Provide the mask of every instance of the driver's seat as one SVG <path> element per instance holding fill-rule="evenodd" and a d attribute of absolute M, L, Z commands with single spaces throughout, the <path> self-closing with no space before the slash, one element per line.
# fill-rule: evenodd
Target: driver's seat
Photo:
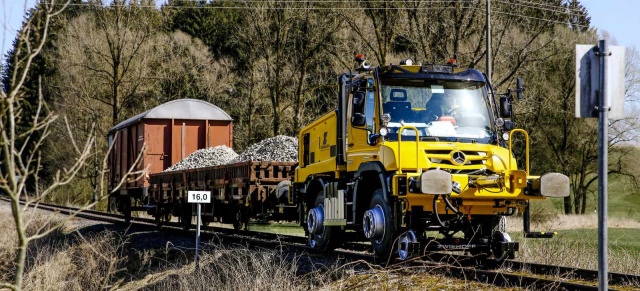
<path fill-rule="evenodd" d="M 389 113 L 391 117 L 391 122 L 398 122 L 403 119 L 413 119 L 412 107 L 410 102 L 407 101 L 407 92 L 403 89 L 392 89 L 389 94 L 390 96 L 390 101 L 383 104 L 383 113 Z"/>

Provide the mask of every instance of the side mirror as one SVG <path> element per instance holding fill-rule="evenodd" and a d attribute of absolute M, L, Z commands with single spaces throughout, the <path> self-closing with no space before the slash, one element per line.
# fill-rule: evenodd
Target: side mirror
<path fill-rule="evenodd" d="M 500 97 L 500 117 L 505 118 L 510 118 L 512 115 L 512 106 L 511 101 L 509 97 Z"/>
<path fill-rule="evenodd" d="M 505 120 L 504 122 L 503 129 L 508 132 L 509 132 L 515 128 L 514 123 L 510 120 Z"/>
<path fill-rule="evenodd" d="M 524 89 L 522 85 L 522 80 L 519 76 L 517 79 L 517 96 L 518 100 L 522 100 L 523 98 L 523 93 Z"/>
<path fill-rule="evenodd" d="M 354 113 L 351 118 L 351 122 L 352 126 L 359 127 L 365 126 L 366 124 L 366 118 L 364 114 L 362 113 Z"/>
<path fill-rule="evenodd" d="M 352 101 L 352 113 L 356 114 L 357 113 L 364 113 L 365 93 L 360 91 L 355 93 L 353 98 Z"/>

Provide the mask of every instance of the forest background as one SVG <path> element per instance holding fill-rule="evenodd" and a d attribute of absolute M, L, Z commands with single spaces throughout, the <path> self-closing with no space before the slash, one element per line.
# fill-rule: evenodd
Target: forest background
<path fill-rule="evenodd" d="M 354 53 L 363 53 L 376 65 L 385 65 L 409 58 L 418 63 L 444 63 L 449 59 L 456 59 L 460 67 L 485 70 L 485 1 L 396 0 L 278 1 L 169 1 L 159 7 L 152 1 L 73 1 L 67 3 L 44 0 L 28 12 L 12 48 L 2 62 L 2 89 L 9 93 L 20 73 L 27 72 L 18 128 L 29 128 L 39 113 L 37 103 L 43 95 L 46 110 L 63 117 L 52 124 L 49 135 L 39 150 L 41 159 L 39 179 L 28 184 L 34 192 L 41 182 L 51 181 L 75 151 L 66 141 L 68 131 L 80 140 L 96 134 L 95 161 L 102 161 L 108 149 L 106 134 L 112 126 L 134 115 L 171 100 L 186 98 L 206 100 L 226 110 L 234 119 L 234 149 L 239 152 L 257 141 L 280 134 L 296 136 L 299 128 L 336 108 L 337 76 L 355 68 Z M 516 77 L 522 77 L 525 83 L 525 100 L 516 100 L 514 122 L 531 134 L 531 165 L 533 173 L 562 172 L 571 177 L 572 195 L 557 205 L 561 212 L 581 214 L 593 210 L 597 159 L 596 120 L 574 118 L 575 44 L 595 44 L 600 36 L 615 42 L 605 31 L 596 31 L 591 25 L 587 9 L 577 0 L 496 1 L 492 2 L 492 83 L 497 93 L 515 87 Z M 618 189 L 640 203 L 637 157 L 638 99 L 640 95 L 640 55 L 635 48 L 627 48 L 625 119 L 610 121 L 610 171 Z M 79 173 L 78 178 L 58 189 L 51 199 L 70 204 L 83 204 L 90 200 L 96 173 L 94 164 L 88 162 Z M 68 6 L 55 16 L 47 28 L 48 37 L 40 54 L 36 57 L 30 70 L 20 67 L 24 53 L 44 32 L 43 10 L 53 5 Z"/>

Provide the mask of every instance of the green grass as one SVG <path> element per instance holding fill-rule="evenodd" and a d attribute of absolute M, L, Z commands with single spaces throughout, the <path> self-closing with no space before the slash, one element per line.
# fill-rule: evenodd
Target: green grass
<path fill-rule="evenodd" d="M 608 207 L 609 217 L 627 218 L 640 221 L 640 189 L 635 188 L 630 182 L 628 178 L 616 176 L 610 176 L 609 180 L 608 195 Z M 557 198 L 550 198 L 542 201 L 534 201 L 532 207 L 543 212 L 562 214 L 564 208 L 563 203 L 563 199 Z M 596 213 L 597 205 L 597 183 L 591 187 L 592 192 L 587 195 L 587 205 L 585 214 Z M 533 210 L 534 213 L 536 209 Z"/>
<path fill-rule="evenodd" d="M 521 232 L 510 232 L 512 239 L 521 243 L 518 259 L 524 261 L 557 265 L 572 266 L 593 269 L 597 269 L 598 229 L 573 229 L 560 231 L 556 237 L 549 239 L 524 239 Z M 609 263 L 610 271 L 638 274 L 640 269 L 640 229 L 626 228 L 608 228 Z"/>
<path fill-rule="evenodd" d="M 286 235 L 299 236 L 304 236 L 304 230 L 299 224 L 295 223 L 268 223 L 251 221 L 249 225 L 249 230 L 252 231 L 265 232 L 270 233 L 274 233 Z"/>

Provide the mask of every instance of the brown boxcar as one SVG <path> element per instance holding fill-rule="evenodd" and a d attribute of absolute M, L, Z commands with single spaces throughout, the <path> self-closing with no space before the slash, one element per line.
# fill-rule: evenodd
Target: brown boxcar
<path fill-rule="evenodd" d="M 149 184 L 149 174 L 162 172 L 167 168 L 199 149 L 221 145 L 232 147 L 232 118 L 220 108 L 210 103 L 201 100 L 191 99 L 180 99 L 165 103 L 122 122 L 111 129 L 108 134 L 109 144 L 112 148 L 108 159 L 109 177 L 109 189 L 116 189 L 122 178 L 131 169 L 138 171 L 144 170 L 142 178 L 138 179 L 131 177 L 122 185 L 111 200 L 109 205 L 110 209 L 127 207 L 122 198 L 139 200 L 147 196 L 147 191 Z M 139 164 L 134 163 L 139 156 Z"/>
<path fill-rule="evenodd" d="M 155 216 L 157 223 L 161 224 L 169 220 L 171 216 L 178 216 L 185 230 L 190 227 L 194 213 L 192 204 L 187 203 L 187 195 L 189 190 L 202 191 L 212 191 L 211 203 L 205 203 L 202 215 L 203 222 L 207 223 L 213 221 L 217 222 L 232 223 L 236 229 L 242 228 L 250 218 L 261 219 L 278 219 L 291 220 L 296 218 L 297 208 L 291 202 L 291 197 L 288 190 L 293 172 L 298 163 L 294 162 L 269 162 L 247 161 L 237 163 L 203 168 L 152 174 L 150 178 L 148 214 Z"/>

